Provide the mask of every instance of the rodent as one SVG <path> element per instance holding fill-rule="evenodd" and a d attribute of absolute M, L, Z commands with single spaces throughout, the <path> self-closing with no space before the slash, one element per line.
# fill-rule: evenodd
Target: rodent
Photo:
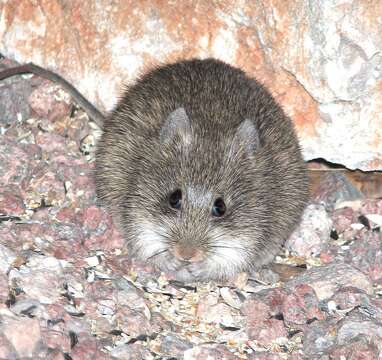
<path fill-rule="evenodd" d="M 308 181 L 307 172 L 292 123 L 265 87 L 239 69 L 215 59 L 192 59 L 158 67 L 148 72 L 127 88 L 115 109 L 102 118 L 103 132 L 96 151 L 96 181 L 97 195 L 109 210 L 126 240 L 126 244 L 132 255 L 184 281 L 226 280 L 243 271 L 250 271 L 270 262 L 297 225 L 308 199 Z"/>

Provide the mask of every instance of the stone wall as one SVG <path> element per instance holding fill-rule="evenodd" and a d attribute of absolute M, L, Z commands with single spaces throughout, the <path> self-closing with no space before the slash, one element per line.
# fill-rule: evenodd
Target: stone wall
<path fill-rule="evenodd" d="M 0 54 L 23 63 L 30 61 L 60 73 L 102 110 L 110 110 L 123 90 L 123 84 L 128 84 L 139 74 L 156 64 L 182 58 L 199 57 L 216 57 L 242 68 L 267 85 L 296 124 L 306 159 L 321 158 L 353 168 L 368 170 L 382 169 L 382 0 L 280 0 L 256 1 L 210 0 L 188 1 L 94 0 L 90 1 L 62 0 L 3 0 L 0 4 Z"/>

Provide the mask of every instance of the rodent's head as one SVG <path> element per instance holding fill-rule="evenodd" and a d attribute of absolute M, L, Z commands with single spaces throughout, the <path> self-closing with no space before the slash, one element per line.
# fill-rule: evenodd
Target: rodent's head
<path fill-rule="evenodd" d="M 261 176 L 258 175 L 254 159 L 261 149 L 257 130 L 251 120 L 245 119 L 229 133 L 219 133 L 219 126 L 214 129 L 193 128 L 192 123 L 183 108 L 178 108 L 169 115 L 160 130 L 159 136 L 145 146 L 151 147 L 151 151 L 143 151 L 137 167 L 135 182 L 135 191 L 126 195 L 126 209 L 122 213 L 121 224 L 126 227 L 129 247 L 138 258 L 154 264 L 164 271 L 175 272 L 178 278 L 184 280 L 222 279 L 231 277 L 238 272 L 250 268 L 258 249 L 264 241 L 263 225 L 261 219 L 266 219 L 267 203 L 261 200 Z"/>

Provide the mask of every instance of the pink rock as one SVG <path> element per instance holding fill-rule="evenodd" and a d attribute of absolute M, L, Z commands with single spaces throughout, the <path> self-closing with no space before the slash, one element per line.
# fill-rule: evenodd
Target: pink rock
<path fill-rule="evenodd" d="M 142 312 L 136 311 L 124 306 L 123 307 L 119 307 L 116 313 L 116 320 L 120 327 L 123 332 L 133 337 L 136 337 L 140 335 L 151 334 L 151 327 L 150 322 L 145 316 Z"/>
<path fill-rule="evenodd" d="M 64 207 L 60 209 L 59 210 L 56 215 L 56 219 L 62 222 L 69 223 L 75 223 L 78 218 L 78 216 L 74 208 L 70 207 Z"/>
<path fill-rule="evenodd" d="M 44 118 L 48 118 L 52 122 L 63 117 L 69 113 L 71 106 L 70 96 L 63 91 L 58 84 L 52 83 L 48 81 L 45 81 L 35 89 L 29 97 L 28 101 L 31 107 L 38 117 Z"/>
<path fill-rule="evenodd" d="M 320 261 L 324 264 L 328 264 L 333 262 L 336 254 L 332 252 L 321 252 L 319 258 L 320 256 Z"/>
<path fill-rule="evenodd" d="M 3 319 L 1 327 L 1 331 L 12 346 L 15 350 L 19 357 L 19 358 L 28 357 L 32 358 L 35 350 L 42 340 L 39 322 L 37 319 L 24 318 L 16 319 Z"/>
<path fill-rule="evenodd" d="M 333 210 L 337 204 L 346 201 L 348 202 L 358 200 L 363 198 L 363 194 L 355 187 L 345 175 L 340 172 L 336 171 L 328 171 L 320 178 L 320 182 L 314 193 L 312 195 L 312 200 L 316 203 L 324 203 L 326 208 L 326 209 Z"/>
<path fill-rule="evenodd" d="M 271 310 L 269 305 L 268 305 L 264 302 L 255 298 L 248 298 L 243 304 L 241 308 L 241 311 L 247 318 L 248 323 L 257 322 L 262 321 L 267 319 L 271 316 L 270 313 Z"/>
<path fill-rule="evenodd" d="M 53 132 L 39 132 L 35 137 L 35 141 L 41 148 L 45 152 L 46 152 L 49 157 L 52 157 L 57 154 L 65 154 L 67 150 L 67 146 L 65 138 L 58 134 Z"/>
<path fill-rule="evenodd" d="M 31 181 L 29 186 L 26 190 L 27 194 L 26 199 L 27 204 L 31 202 L 33 203 L 41 201 L 40 199 L 44 199 L 46 205 L 60 204 L 64 202 L 66 196 L 65 193 L 65 189 L 63 181 L 56 176 L 56 174 L 48 170 L 47 171 L 35 173 Z"/>
<path fill-rule="evenodd" d="M 14 251 L 13 252 L 9 246 L 12 244 L 8 244 L 8 246 L 3 245 L 0 242 L 0 274 L 8 275 L 8 273 L 13 263 L 16 259 L 16 255 Z"/>
<path fill-rule="evenodd" d="M 179 358 L 182 358 L 185 351 L 188 349 L 192 348 L 192 343 L 185 339 L 179 336 L 169 333 L 171 334 L 161 335 L 158 339 L 159 342 L 160 340 L 160 352 L 163 354 Z"/>
<path fill-rule="evenodd" d="M 199 345 L 185 351 L 183 356 L 184 360 L 202 360 L 209 359 L 234 360 L 238 360 L 239 358 L 230 352 L 224 345 L 216 344 L 210 345 Z"/>
<path fill-rule="evenodd" d="M 361 213 L 365 215 L 370 214 L 378 214 L 382 215 L 382 200 L 380 199 L 374 199 L 366 201 L 365 202 L 361 208 Z"/>
<path fill-rule="evenodd" d="M 64 322 L 60 322 L 49 328 L 41 328 L 41 336 L 43 340 L 45 346 L 51 349 L 55 349 L 59 350 L 64 353 L 69 353 L 71 349 L 71 344 L 69 336 L 67 333 L 66 328 Z"/>
<path fill-rule="evenodd" d="M 320 320 L 324 319 L 324 315 L 318 306 L 318 300 L 314 291 L 310 286 L 305 284 L 300 284 L 302 285 L 298 285 L 293 289 L 291 289 L 291 293 L 285 297 L 283 304 L 283 308 L 282 312 L 286 323 L 291 325 L 292 327 L 298 325 L 302 325 L 306 324 L 310 320 L 316 319 Z"/>
<path fill-rule="evenodd" d="M 323 205 L 310 204 L 304 211 L 301 222 L 297 229 L 292 234 L 285 244 L 285 247 L 298 256 L 307 257 L 314 255 L 317 255 L 324 249 L 328 242 L 330 237 L 330 232 L 332 229 L 332 221 L 329 216 Z"/>
<path fill-rule="evenodd" d="M 368 340 L 364 338 L 360 338 L 359 340 L 353 340 L 348 343 L 341 346 L 336 346 L 330 353 L 330 358 L 333 359 L 368 360 L 373 360 L 378 359 L 380 353 L 377 346 L 372 342 L 366 341 Z"/>
<path fill-rule="evenodd" d="M 152 312 L 151 318 L 152 328 L 152 333 L 157 333 L 170 332 L 170 331 L 175 329 L 175 328 L 174 324 L 164 318 L 164 316 L 158 312 Z"/>
<path fill-rule="evenodd" d="M 123 344 L 119 345 L 112 349 L 110 353 L 113 358 L 114 359 L 133 360 L 148 359 L 152 359 L 153 357 L 148 349 L 146 349 L 143 345 L 135 343 L 131 344 Z"/>
<path fill-rule="evenodd" d="M 0 303 L 4 304 L 7 300 L 8 298 L 9 289 L 8 288 L 8 279 L 6 275 L 2 273 L 0 273 Z"/>
<path fill-rule="evenodd" d="M 7 186 L 12 184 L 18 187 L 24 188 L 29 179 L 31 170 L 34 164 L 33 159 L 28 152 L 28 148 L 21 145 L 15 140 L 11 140 L 4 138 L 0 138 L 0 184 L 2 189 L 6 190 Z"/>
<path fill-rule="evenodd" d="M 218 301 L 218 294 L 214 293 L 210 293 L 212 294 L 207 294 L 201 297 L 198 303 L 197 310 L 197 317 L 202 319 L 209 318 L 210 313 L 209 315 L 210 310 L 213 306 L 217 305 Z"/>
<path fill-rule="evenodd" d="M 16 358 L 16 356 L 18 356 L 13 346 L 10 341 L 6 338 L 5 334 L 0 331 L 0 358 L 3 359 L 7 359 Z"/>
<path fill-rule="evenodd" d="M 93 249 L 95 250 L 99 249 L 112 250 L 118 248 L 122 248 L 124 244 L 124 239 L 113 224 L 111 216 L 103 209 L 95 206 L 92 206 L 81 211 L 78 215 L 79 221 L 82 225 L 84 230 L 88 235 L 84 242 L 84 246 L 89 249 Z"/>
<path fill-rule="evenodd" d="M 232 308 L 228 305 L 224 303 L 219 303 L 217 304 L 209 307 L 209 310 L 205 312 L 201 318 L 205 322 L 218 324 L 220 323 L 224 324 L 228 324 L 230 325 L 234 323 L 234 320 L 232 314 Z"/>
<path fill-rule="evenodd" d="M 344 232 L 345 230 L 349 229 L 350 225 L 356 221 L 356 216 L 355 212 L 352 208 L 348 207 L 338 209 L 333 212 L 332 217 L 333 222 L 333 226 L 339 234 Z"/>
<path fill-rule="evenodd" d="M 283 322 L 283 321 L 275 319 L 267 319 L 269 320 L 258 321 L 254 321 L 247 325 L 246 331 L 249 339 L 258 341 L 262 346 L 270 346 L 277 339 L 282 337 L 286 338 L 288 334 Z"/>
<path fill-rule="evenodd" d="M 53 350 L 50 350 L 46 357 L 46 360 L 66 360 L 65 358 L 65 354 L 59 350 L 57 349 Z"/>
<path fill-rule="evenodd" d="M 86 249 L 93 250 L 100 250 L 98 249 L 107 250 L 121 249 L 124 245 L 125 241 L 121 234 L 110 224 L 111 228 L 106 230 L 103 234 L 91 234 L 84 240 L 83 244 Z"/>
<path fill-rule="evenodd" d="M 281 360 L 282 358 L 278 355 L 274 353 L 262 352 L 255 352 L 247 356 L 247 359 L 250 360 Z"/>
<path fill-rule="evenodd" d="M 359 289 L 349 286 L 351 287 L 345 287 L 339 290 L 335 293 L 331 299 L 335 303 L 337 308 L 341 310 L 346 310 L 348 311 L 357 307 L 361 307 L 368 310 L 366 312 L 372 313 L 375 318 L 382 322 L 382 302 L 380 299 L 376 299 L 367 294 L 363 291 Z"/>
<path fill-rule="evenodd" d="M 355 267 L 367 274 L 373 283 L 382 283 L 382 233 L 373 231 L 365 231 L 360 234 L 356 240 L 351 243 L 349 250 L 346 254 L 345 259 Z"/>
<path fill-rule="evenodd" d="M 87 230 L 91 231 L 95 231 L 99 227 L 100 223 L 103 219 L 107 217 L 107 216 L 104 211 L 103 211 L 99 208 L 95 206 L 90 206 L 92 207 L 87 208 L 82 211 L 82 222 L 83 226 L 85 226 Z M 107 223 L 106 226 L 108 225 Z"/>
<path fill-rule="evenodd" d="M 110 358 L 102 349 L 102 344 L 99 343 L 96 338 L 90 336 L 90 334 L 85 337 L 79 337 L 78 342 L 74 347 L 70 353 L 71 359 L 82 360 L 95 360 L 93 359 L 102 360 L 106 360 Z"/>
<path fill-rule="evenodd" d="M 247 324 L 246 327 L 246 332 L 250 340 L 255 340 L 265 346 L 269 345 L 278 338 L 287 336 L 287 332 L 282 321 L 276 319 L 270 318 L 274 310 L 272 306 L 274 304 L 277 308 L 279 305 L 279 294 L 274 293 L 272 294 L 267 294 L 271 304 L 266 303 L 264 299 L 250 298 L 245 301 L 241 307 L 241 311 L 246 317 Z"/>
<path fill-rule="evenodd" d="M 9 274 L 9 279 L 18 282 L 18 286 L 30 297 L 36 299 L 41 303 L 46 304 L 51 304 L 57 302 L 62 296 L 63 287 L 62 270 L 63 266 L 58 259 L 41 256 L 34 261 L 36 261 L 36 265 L 32 267 L 31 265 L 24 271 L 20 271 L 12 268 Z"/>
<path fill-rule="evenodd" d="M 371 282 L 366 275 L 348 264 L 337 262 L 327 265 L 310 269 L 303 274 L 295 278 L 288 281 L 285 285 L 287 289 L 293 289 L 296 285 L 303 284 L 309 284 L 314 290 L 318 299 L 321 300 L 329 298 L 340 288 L 346 286 L 353 286 L 363 290 L 369 294 L 373 293 Z"/>
<path fill-rule="evenodd" d="M 282 313 L 282 311 L 284 300 L 288 294 L 286 290 L 283 288 L 279 287 L 277 288 L 272 288 L 268 290 L 266 290 L 266 292 L 262 298 L 262 300 L 269 308 L 269 310 L 267 310 L 271 316 L 276 316 L 281 313 Z"/>
<path fill-rule="evenodd" d="M 12 192 L 8 190 L 9 191 L 0 192 L 0 214 L 15 216 L 18 216 L 23 214 L 25 209 L 23 202 L 22 196 L 21 196 L 20 192 L 15 189 Z"/>
<path fill-rule="evenodd" d="M 338 345 L 346 345 L 350 342 L 362 337 L 368 340 L 369 343 L 374 343 L 380 352 L 382 351 L 382 340 L 380 332 L 381 332 L 381 322 L 380 322 L 369 315 L 362 312 L 357 309 L 349 314 L 349 315 L 340 321 L 338 325 L 337 337 L 337 341 Z"/>

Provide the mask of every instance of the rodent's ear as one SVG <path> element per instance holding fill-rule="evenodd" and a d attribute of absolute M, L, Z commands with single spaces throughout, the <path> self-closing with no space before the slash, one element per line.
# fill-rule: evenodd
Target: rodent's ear
<path fill-rule="evenodd" d="M 169 114 L 162 127 L 160 133 L 160 139 L 161 143 L 169 144 L 173 140 L 176 135 L 179 135 L 186 145 L 191 143 L 191 126 L 190 121 L 183 107 L 180 107 L 175 110 Z"/>
<path fill-rule="evenodd" d="M 245 150 L 250 156 L 259 148 L 260 144 L 258 132 L 252 120 L 246 118 L 240 125 L 237 130 L 233 140 L 232 146 L 234 151 L 236 151 L 241 148 Z"/>

